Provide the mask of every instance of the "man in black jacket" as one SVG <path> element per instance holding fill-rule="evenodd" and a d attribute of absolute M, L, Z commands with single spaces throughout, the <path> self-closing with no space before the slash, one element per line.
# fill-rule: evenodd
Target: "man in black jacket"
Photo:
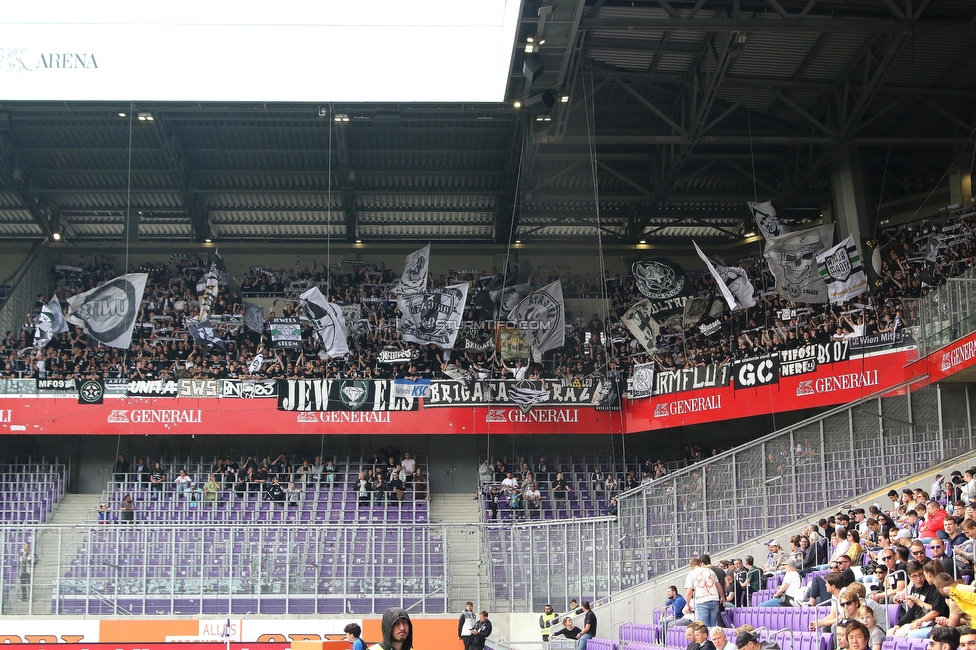
<path fill-rule="evenodd" d="M 397 607 L 393 607 L 386 610 L 382 618 L 381 625 L 384 641 L 370 646 L 369 650 L 412 650 L 413 646 L 412 631 L 412 624 L 406 611 Z"/>
<path fill-rule="evenodd" d="M 487 611 L 481 611 L 478 620 L 471 632 L 468 648 L 476 650 L 484 648 L 486 639 L 492 633 L 492 624 L 488 619 L 488 615 Z"/>

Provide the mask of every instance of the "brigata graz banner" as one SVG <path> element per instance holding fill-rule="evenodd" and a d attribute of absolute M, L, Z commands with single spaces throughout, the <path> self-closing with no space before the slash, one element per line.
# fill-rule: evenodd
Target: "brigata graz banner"
<path fill-rule="evenodd" d="M 517 380 L 497 380 L 465 382 L 450 380 L 433 380 L 430 385 L 430 396 L 424 399 L 424 408 L 437 408 L 482 405 L 489 405 L 498 407 L 513 406 L 528 412 L 537 406 L 565 405 L 602 410 L 619 410 L 619 400 L 616 393 L 616 386 L 609 381 L 597 379 L 579 379 L 570 382 Z"/>

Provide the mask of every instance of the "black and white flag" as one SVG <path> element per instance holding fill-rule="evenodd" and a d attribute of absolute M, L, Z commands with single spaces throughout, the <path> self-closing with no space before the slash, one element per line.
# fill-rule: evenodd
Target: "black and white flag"
<path fill-rule="evenodd" d="M 534 292 L 524 299 L 508 314 L 507 321 L 517 323 L 522 337 L 529 346 L 534 361 L 541 364 L 543 352 L 562 347 L 565 341 L 565 310 L 561 284 L 558 280 Z"/>
<path fill-rule="evenodd" d="M 57 296 L 52 296 L 51 300 L 43 306 L 35 324 L 34 346 L 38 349 L 42 349 L 48 345 L 55 335 L 68 331 L 68 327 L 59 301 Z"/>
<path fill-rule="evenodd" d="M 639 399 L 648 398 L 652 396 L 654 384 L 654 362 L 642 364 L 636 364 L 633 369 L 632 378 L 632 382 L 631 399 Z"/>
<path fill-rule="evenodd" d="M 622 321 L 640 345 L 649 352 L 655 351 L 657 339 L 660 333 L 660 326 L 652 315 L 652 309 L 650 301 L 646 299 L 636 303 L 621 317 Z"/>
<path fill-rule="evenodd" d="M 747 204 L 752 215 L 762 236 L 766 239 L 788 233 L 791 230 L 777 218 L 777 214 L 775 208 L 768 202 L 748 202 Z"/>
<path fill-rule="evenodd" d="M 120 276 L 86 292 L 68 298 L 68 307 L 67 322 L 81 326 L 88 336 L 106 346 L 126 349 L 130 346 L 134 324 L 138 315 L 148 276 L 145 272 Z"/>
<path fill-rule="evenodd" d="M 706 313 L 711 303 L 710 297 L 697 297 L 689 299 L 685 302 L 682 314 L 682 328 L 686 331 L 699 323 Z"/>
<path fill-rule="evenodd" d="M 731 311 L 741 308 L 748 309 L 756 304 L 754 296 L 755 290 L 744 269 L 740 267 L 729 267 L 713 264 L 701 250 L 695 242 L 693 242 L 698 255 L 704 261 Z"/>
<path fill-rule="evenodd" d="M 339 358 L 348 354 L 346 326 L 342 311 L 338 305 L 328 302 L 321 292 L 318 287 L 314 286 L 300 296 L 301 305 L 319 337 L 323 352 L 331 358 Z"/>
<path fill-rule="evenodd" d="M 302 342 L 302 332 L 299 318 L 295 317 L 283 317 L 279 318 L 274 318 L 269 320 L 269 328 L 271 336 L 272 347 L 276 349 L 300 349 Z"/>
<path fill-rule="evenodd" d="M 395 291 L 401 295 L 415 294 L 426 290 L 429 265 L 430 243 L 426 246 L 406 256 L 404 271 L 397 284 Z"/>
<path fill-rule="evenodd" d="M 646 298 L 657 301 L 668 300 L 681 295 L 684 291 L 686 280 L 685 274 L 679 265 L 665 258 L 635 262 L 631 268 L 639 291 Z"/>
<path fill-rule="evenodd" d="M 776 290 L 784 299 L 805 303 L 828 303 L 827 288 L 818 270 L 816 258 L 825 248 L 830 246 L 833 236 L 833 223 L 805 230 L 792 232 L 768 239 L 764 253 L 772 273 L 776 281 Z"/>
<path fill-rule="evenodd" d="M 225 342 L 221 340 L 215 331 L 212 322 L 208 319 L 199 320 L 195 319 L 186 319 L 185 324 L 192 336 L 196 345 L 210 350 L 217 349 L 226 353 L 226 346 Z"/>
<path fill-rule="evenodd" d="M 196 320 L 202 322 L 209 319 L 213 307 L 216 303 L 219 289 L 219 279 L 220 275 L 214 263 L 210 269 L 197 284 L 197 291 L 199 298 L 200 310 L 199 315 Z"/>
<path fill-rule="evenodd" d="M 867 277 L 852 234 L 842 242 L 818 255 L 817 260 L 820 275 L 827 285 L 829 302 L 833 304 L 842 304 L 867 291 L 868 287 Z"/>
<path fill-rule="evenodd" d="M 266 321 L 264 315 L 264 308 L 259 305 L 244 301 L 244 313 L 243 320 L 246 327 L 251 330 L 262 335 L 266 327 Z"/>
<path fill-rule="evenodd" d="M 264 358 L 263 354 L 260 350 L 251 361 L 248 365 L 248 373 L 252 375 L 259 372 L 264 362 Z"/>
<path fill-rule="evenodd" d="M 453 348 L 461 324 L 467 293 L 468 283 L 447 286 L 440 291 L 416 293 L 407 295 L 401 295 L 396 304 L 402 316 L 399 326 L 403 340 L 424 345 L 433 344 L 445 349 Z"/>
<path fill-rule="evenodd" d="M 532 289 L 530 283 L 522 283 L 513 285 L 499 289 L 490 291 L 490 295 L 495 304 L 495 318 L 499 320 L 504 320 L 519 303 L 527 296 L 531 293 Z"/>

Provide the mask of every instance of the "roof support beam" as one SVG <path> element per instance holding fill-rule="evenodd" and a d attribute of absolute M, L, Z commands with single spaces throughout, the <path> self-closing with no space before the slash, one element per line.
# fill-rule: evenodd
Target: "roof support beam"
<path fill-rule="evenodd" d="M 968 32 L 968 25 L 934 23 L 921 23 L 914 26 L 912 20 L 837 18 L 796 18 L 792 20 L 775 20 L 739 18 L 607 18 L 583 19 L 582 29 L 618 29 L 630 31 L 635 29 L 701 32 L 728 32 L 732 31 L 763 32 L 801 31 L 818 33 L 831 32 L 910 34 L 914 31 L 952 32 L 961 35 Z"/>
<path fill-rule="evenodd" d="M 41 230 L 45 237 L 50 237 L 53 232 L 52 224 L 57 218 L 57 207 L 49 204 L 43 193 L 37 191 L 30 172 L 21 161 L 14 143 L 8 131 L 0 131 L 0 182 L 7 186 L 5 190 L 15 194 Z"/>
<path fill-rule="evenodd" d="M 181 147 L 174 134 L 170 131 L 164 114 L 157 112 L 154 116 L 154 129 L 170 167 L 170 171 L 175 185 L 190 219 L 194 241 L 201 242 L 212 237 L 207 210 L 200 199 L 200 195 L 194 192 L 193 184 L 186 167 Z M 137 235 L 131 234 L 128 239 L 134 242 Z"/>

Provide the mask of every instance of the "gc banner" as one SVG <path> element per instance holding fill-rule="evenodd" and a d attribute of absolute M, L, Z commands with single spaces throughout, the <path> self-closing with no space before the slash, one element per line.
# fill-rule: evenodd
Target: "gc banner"
<path fill-rule="evenodd" d="M 732 375 L 735 389 L 752 388 L 759 386 L 779 383 L 779 353 L 772 353 L 738 361 L 733 364 Z"/>

